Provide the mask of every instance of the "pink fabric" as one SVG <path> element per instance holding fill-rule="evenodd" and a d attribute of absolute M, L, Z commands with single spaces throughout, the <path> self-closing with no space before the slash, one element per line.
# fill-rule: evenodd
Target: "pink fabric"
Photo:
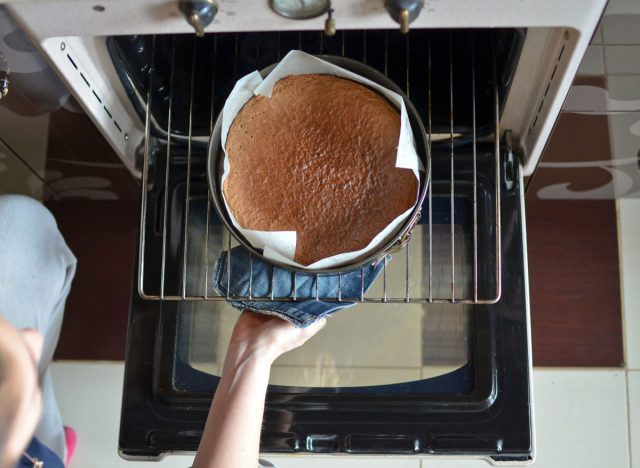
<path fill-rule="evenodd" d="M 74 429 L 65 426 L 64 429 L 66 449 L 66 455 L 65 466 L 68 466 L 71 459 L 74 453 L 77 443 L 77 435 Z"/>

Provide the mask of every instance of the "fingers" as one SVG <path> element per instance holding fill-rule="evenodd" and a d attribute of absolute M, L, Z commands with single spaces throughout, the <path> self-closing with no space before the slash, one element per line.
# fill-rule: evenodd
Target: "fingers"
<path fill-rule="evenodd" d="M 254 350 L 261 349 L 261 354 L 270 356 L 273 361 L 283 354 L 302 345 L 319 332 L 326 324 L 326 317 L 318 320 L 305 328 L 296 327 L 293 323 L 274 316 L 256 313 L 246 309 L 239 318 L 231 337 L 230 346 L 240 346 L 243 350 L 250 349 Z"/>

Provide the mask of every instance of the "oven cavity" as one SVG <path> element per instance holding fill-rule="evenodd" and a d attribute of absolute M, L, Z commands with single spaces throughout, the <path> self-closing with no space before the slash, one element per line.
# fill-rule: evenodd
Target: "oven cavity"
<path fill-rule="evenodd" d="M 109 38 L 108 46 L 124 85 L 129 87 L 149 139 L 143 165 L 143 190 L 138 288 L 144 299 L 165 300 L 316 300 L 386 303 L 451 303 L 492 304 L 500 299 L 502 289 L 500 180 L 501 150 L 499 120 L 525 32 L 514 29 L 496 30 L 413 30 L 407 35 L 394 30 L 366 31 L 343 31 L 330 38 L 319 32 L 276 32 L 217 34 L 198 39 L 192 36 L 134 36 Z M 341 56 L 358 60 L 381 71 L 404 91 L 416 108 L 427 133 L 427 146 L 417 150 L 426 156 L 431 182 L 422 211 L 421 227 L 404 248 L 395 254 L 393 262 L 384 262 L 382 290 L 349 298 L 340 291 L 337 298 L 309 297 L 281 298 L 269 293 L 260 298 L 255 295 L 219 294 L 212 287 L 210 276 L 217 253 L 236 246 L 232 236 L 222 228 L 223 245 L 210 245 L 210 232 L 216 222 L 206 184 L 206 148 L 216 118 L 237 79 L 276 62 L 294 48 L 313 54 Z M 186 227 L 192 216 L 201 217 L 209 229 L 194 233 Z M 168 215 L 176 204 L 181 204 L 184 215 L 179 225 Z M 161 258 L 159 269 L 146 267 L 148 257 Z M 383 279 L 390 275 L 403 278 L 402 284 L 391 284 Z M 198 247 L 208 254 L 204 260 L 191 252 Z M 184 186 L 182 199 L 176 198 L 174 186 Z M 150 229 L 160 215 L 160 232 Z M 200 213 L 193 205 L 199 200 L 205 201 Z M 313 274 L 313 281 L 320 282 L 322 274 Z M 414 266 L 417 251 L 422 263 Z M 159 234 L 158 243 L 149 238 Z"/>

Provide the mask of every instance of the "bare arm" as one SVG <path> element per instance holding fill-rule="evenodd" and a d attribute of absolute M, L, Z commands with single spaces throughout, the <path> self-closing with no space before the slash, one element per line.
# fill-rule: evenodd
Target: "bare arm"
<path fill-rule="evenodd" d="M 212 403 L 198 451 L 194 463 L 193 468 L 256 468 L 258 464 L 260 432 L 264 409 L 264 405 L 271 364 L 282 354 L 303 344 L 324 326 L 324 319 L 304 329 L 300 329 L 281 319 L 245 311 L 240 317 L 234 329 L 227 352 L 221 378 Z"/>

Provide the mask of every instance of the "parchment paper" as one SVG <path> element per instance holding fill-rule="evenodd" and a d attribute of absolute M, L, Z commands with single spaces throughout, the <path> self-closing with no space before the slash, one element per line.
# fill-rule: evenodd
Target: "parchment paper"
<path fill-rule="evenodd" d="M 274 86 L 277 81 L 289 75 L 317 74 L 329 74 L 355 81 L 375 89 L 387 97 L 401 112 L 401 125 L 396 163 L 396 167 L 411 169 L 420 183 L 418 171 L 421 165 L 414 146 L 414 140 L 407 111 L 401 96 L 359 75 L 300 51 L 295 50 L 288 53 L 264 80 L 257 70 L 245 76 L 238 81 L 225 103 L 223 110 L 221 136 L 221 143 L 225 153 L 222 180 L 223 185 L 230 172 L 230 166 L 226 151 L 226 143 L 228 132 L 236 116 L 246 102 L 255 95 L 262 95 L 270 97 Z M 246 229 L 239 224 L 228 204 L 223 192 L 224 203 L 233 224 L 252 246 L 263 251 L 265 257 L 289 265 L 311 270 L 318 269 L 334 268 L 375 251 L 407 218 L 415 206 L 398 216 L 363 249 L 336 255 L 320 260 L 308 266 L 300 265 L 293 260 L 296 248 L 296 231 L 259 231 Z M 416 201 L 420 190 L 418 186 Z"/>

